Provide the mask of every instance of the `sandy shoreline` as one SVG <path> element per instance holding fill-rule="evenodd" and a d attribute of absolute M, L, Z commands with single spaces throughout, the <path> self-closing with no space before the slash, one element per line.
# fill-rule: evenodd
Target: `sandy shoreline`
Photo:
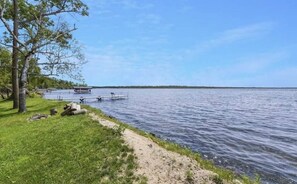
<path fill-rule="evenodd" d="M 208 184 L 215 183 L 214 179 L 217 174 L 211 171 L 205 170 L 200 167 L 196 160 L 192 159 L 188 157 L 165 149 L 160 146 L 154 142 L 150 139 L 140 135 L 129 129 L 125 129 L 123 133 L 123 138 L 128 146 L 134 150 L 134 153 L 137 159 L 138 169 L 137 167 L 136 174 L 145 176 L 148 180 L 148 184 L 154 184 L 159 183 L 161 184 L 198 183 Z M 101 124 L 110 128 L 115 128 L 119 126 L 115 123 L 105 119 L 101 118 L 93 113 L 90 113 L 91 118 L 97 121 Z"/>

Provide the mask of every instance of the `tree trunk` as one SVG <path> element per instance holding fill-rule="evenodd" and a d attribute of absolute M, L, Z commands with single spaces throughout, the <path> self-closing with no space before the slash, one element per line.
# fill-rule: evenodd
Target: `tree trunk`
<path fill-rule="evenodd" d="M 29 66 L 30 60 L 32 59 L 33 55 L 32 53 L 28 53 L 25 57 L 24 64 L 21 71 L 20 79 L 20 83 L 19 100 L 19 112 L 26 112 L 26 100 L 27 82 L 27 77 Z"/>
<path fill-rule="evenodd" d="M 17 51 L 18 44 L 15 38 L 16 37 L 18 37 L 18 2 L 17 0 L 13 0 L 14 9 L 13 26 L 13 32 L 15 36 L 14 38 L 13 36 L 13 45 L 12 64 L 12 90 L 13 104 L 13 108 L 15 109 L 19 107 L 19 90 L 18 71 L 18 49 Z"/>

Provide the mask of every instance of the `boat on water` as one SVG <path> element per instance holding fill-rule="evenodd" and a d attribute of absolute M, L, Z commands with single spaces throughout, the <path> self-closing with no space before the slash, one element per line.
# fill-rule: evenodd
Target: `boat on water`
<path fill-rule="evenodd" d="M 90 94 L 91 92 L 92 87 L 87 87 L 75 86 L 74 88 L 73 86 L 74 92 L 74 93 L 79 94 Z"/>

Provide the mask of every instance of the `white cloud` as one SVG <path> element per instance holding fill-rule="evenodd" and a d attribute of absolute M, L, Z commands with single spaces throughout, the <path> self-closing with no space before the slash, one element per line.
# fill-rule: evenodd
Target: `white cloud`
<path fill-rule="evenodd" d="M 140 17 L 140 18 L 137 23 L 142 24 L 149 24 L 147 23 L 157 25 L 161 23 L 161 17 L 159 15 L 150 13 L 145 13 L 147 14 L 142 14 Z"/>
<path fill-rule="evenodd" d="M 84 75 L 88 84 L 93 85 L 98 85 L 97 83 L 101 81 L 107 82 L 103 85 L 125 85 L 122 83 L 127 83 L 127 85 L 139 85 L 143 84 L 150 85 L 158 85 L 172 83 L 172 81 L 177 81 L 177 76 L 174 75 L 174 67 L 171 61 L 172 57 L 165 54 L 161 52 L 155 51 L 150 51 L 146 52 L 137 50 L 136 52 L 131 51 L 131 47 L 127 46 L 123 48 L 121 45 L 126 45 L 123 43 L 132 42 L 134 40 L 123 40 L 123 42 L 119 43 L 115 46 L 116 45 L 109 45 L 104 48 L 100 48 L 88 47 L 86 52 L 87 58 L 89 62 L 84 68 Z M 114 83 L 107 83 L 111 81 Z"/>
<path fill-rule="evenodd" d="M 206 41 L 201 44 L 196 45 L 192 48 L 184 50 L 184 54 L 189 55 L 195 55 L 203 53 L 216 48 L 234 43 L 241 41 L 258 37 L 271 31 L 275 25 L 275 23 L 269 22 L 264 22 L 262 23 L 258 23 L 241 27 L 236 28 L 223 31 L 223 32 L 219 33 L 217 37 Z"/>
<path fill-rule="evenodd" d="M 296 68 L 290 69 L 287 67 L 283 68 L 275 67 L 281 65 L 282 62 L 286 62 L 290 56 L 288 51 L 271 51 L 271 52 L 263 53 L 255 55 L 251 57 L 240 58 L 235 60 L 231 62 L 232 64 L 221 66 L 213 66 L 204 68 L 196 73 L 192 74 L 190 81 L 197 81 L 197 85 L 223 86 L 277 86 L 281 84 L 285 86 L 294 86 L 294 81 L 296 86 L 296 81 L 292 80 L 292 77 L 297 75 L 297 71 L 294 75 Z"/>
<path fill-rule="evenodd" d="M 279 62 L 281 62 L 288 58 L 289 57 L 289 53 L 285 51 L 278 51 L 276 52 L 270 52 L 266 53 L 258 54 L 252 57 L 242 58 L 235 62 L 236 64 L 230 67 L 229 68 L 230 72 L 234 71 L 232 72 L 251 73 L 256 73 L 260 71 L 262 71 Z"/>
<path fill-rule="evenodd" d="M 155 6 L 151 3 L 140 3 L 139 1 L 135 0 L 88 0 L 87 3 L 87 5 L 91 8 L 95 10 L 102 11 L 106 11 L 110 12 L 110 8 L 115 6 L 119 6 L 125 9 L 132 9 L 143 10 L 152 8 Z"/>
<path fill-rule="evenodd" d="M 180 7 L 179 12 L 182 13 L 186 13 L 194 9 L 192 6 L 186 5 L 184 5 Z"/>
<path fill-rule="evenodd" d="M 213 43 L 214 45 L 218 44 L 218 45 L 226 43 L 229 43 L 252 37 L 265 33 L 269 32 L 274 26 L 275 24 L 271 22 L 266 22 L 262 23 L 259 23 L 241 27 L 224 31 L 219 37 L 215 39 L 210 41 L 210 43 Z"/>

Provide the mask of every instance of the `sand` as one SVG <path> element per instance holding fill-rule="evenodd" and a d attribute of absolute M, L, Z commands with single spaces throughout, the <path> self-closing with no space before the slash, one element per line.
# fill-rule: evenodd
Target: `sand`
<path fill-rule="evenodd" d="M 211 171 L 205 170 L 200 168 L 198 163 L 194 160 L 188 157 L 165 149 L 160 146 L 154 142 L 150 139 L 140 135 L 129 129 L 125 129 L 123 133 L 123 138 L 128 146 L 134 150 L 134 153 L 137 159 L 138 169 L 137 167 L 136 174 L 145 176 L 148 180 L 148 184 L 169 184 L 200 183 L 204 184 L 215 183 L 211 180 L 217 175 Z M 97 121 L 101 124 L 110 128 L 115 128 L 119 126 L 115 123 L 101 118 L 93 113 L 90 113 L 91 118 Z"/>

